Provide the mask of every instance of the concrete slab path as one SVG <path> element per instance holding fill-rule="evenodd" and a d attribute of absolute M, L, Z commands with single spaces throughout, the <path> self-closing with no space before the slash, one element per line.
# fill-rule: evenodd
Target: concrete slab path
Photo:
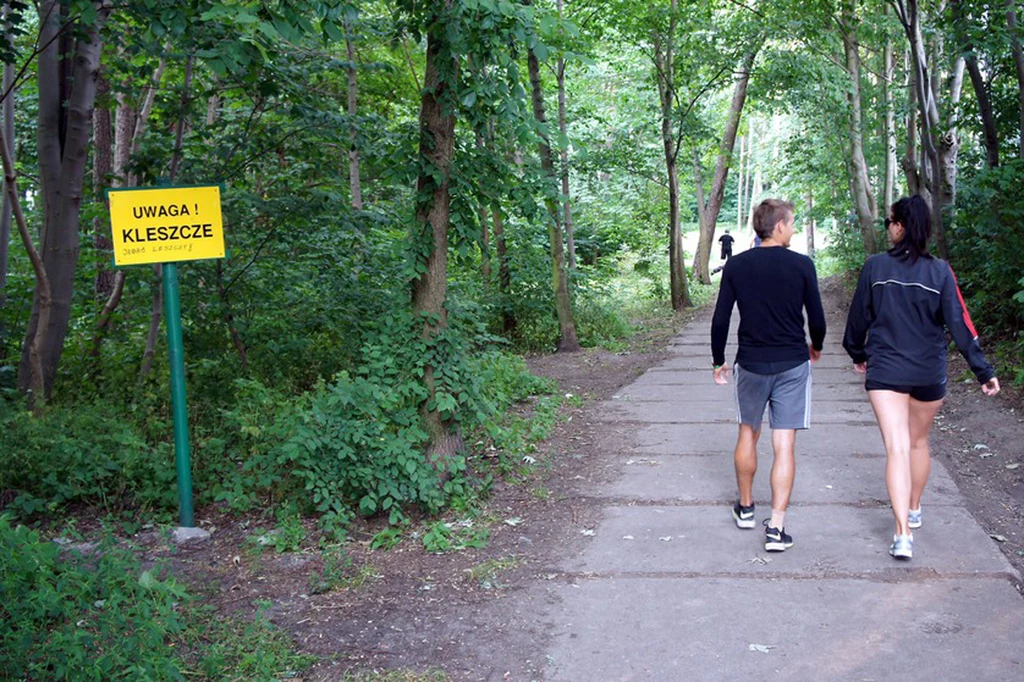
<path fill-rule="evenodd" d="M 731 455 L 736 435 L 732 388 L 714 385 L 710 372 L 709 314 L 705 314 L 680 334 L 669 348 L 670 357 L 598 407 L 591 437 L 619 473 L 612 481 L 580 493 L 601 504 L 601 522 L 582 530 L 587 542 L 581 554 L 566 557 L 533 600 L 552 635 L 546 655 L 543 678 L 557 682 L 748 680 L 971 680 L 1024 680 L 1024 603 L 1010 582 L 1020 578 L 973 515 L 946 470 L 936 459 L 924 504 L 924 526 L 915 533 L 915 558 L 909 563 L 896 562 L 886 553 L 893 526 L 884 483 L 885 454 L 859 375 L 853 373 L 833 327 L 821 362 L 813 368 L 813 427 L 797 437 L 797 478 L 787 524 L 796 544 L 783 554 L 765 553 L 760 521 L 769 515 L 770 438 L 762 438 L 755 489 L 758 525 L 754 531 L 736 529 L 729 510 L 736 494 Z"/>

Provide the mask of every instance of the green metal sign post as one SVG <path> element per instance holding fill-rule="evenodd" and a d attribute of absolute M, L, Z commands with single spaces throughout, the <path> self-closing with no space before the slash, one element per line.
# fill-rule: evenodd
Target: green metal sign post
<path fill-rule="evenodd" d="M 180 309 L 180 299 L 177 263 L 164 263 L 163 268 L 163 280 L 166 322 L 169 350 L 170 377 L 173 415 L 173 427 L 175 446 L 175 454 L 181 527 L 194 527 L 192 485 L 184 357 Z"/>
<path fill-rule="evenodd" d="M 178 262 L 222 258 L 226 255 L 221 207 L 221 188 L 217 186 L 171 187 L 166 186 L 158 188 L 121 188 L 108 190 L 115 267 L 149 264 L 162 264 L 165 313 L 168 338 L 175 455 L 181 527 L 194 528 L 193 497 L 184 357 L 181 319 Z"/>

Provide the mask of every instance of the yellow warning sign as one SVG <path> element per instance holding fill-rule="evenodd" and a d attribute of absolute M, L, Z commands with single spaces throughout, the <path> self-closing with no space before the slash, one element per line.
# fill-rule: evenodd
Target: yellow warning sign
<path fill-rule="evenodd" d="M 115 264 L 119 266 L 222 258 L 226 255 L 219 186 L 214 186 L 111 190 L 109 197 Z"/>

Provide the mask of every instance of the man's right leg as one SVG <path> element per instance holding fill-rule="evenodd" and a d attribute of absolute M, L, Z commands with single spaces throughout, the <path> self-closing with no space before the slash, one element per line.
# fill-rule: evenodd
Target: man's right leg
<path fill-rule="evenodd" d="M 753 498 L 752 487 L 757 467 L 757 459 L 756 446 L 761 430 L 755 430 L 750 424 L 740 424 L 738 437 L 734 453 L 734 459 L 740 506 L 749 507 L 753 505 Z"/>
<path fill-rule="evenodd" d="M 734 369 L 736 406 L 739 425 L 737 441 L 734 453 L 734 464 L 739 495 L 739 499 L 733 508 L 733 517 L 738 527 L 748 529 L 755 527 L 752 486 L 757 466 L 756 447 L 761 428 L 763 415 L 771 387 L 770 378 L 744 371 L 738 363 Z"/>

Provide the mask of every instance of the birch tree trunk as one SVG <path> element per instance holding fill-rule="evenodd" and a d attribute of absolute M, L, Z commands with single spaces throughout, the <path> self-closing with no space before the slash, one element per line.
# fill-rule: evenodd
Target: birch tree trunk
<path fill-rule="evenodd" d="M 563 211 L 567 253 L 569 270 L 573 272 L 576 268 L 576 261 L 574 231 L 570 194 L 568 150 L 567 146 L 563 146 L 560 152 L 560 170 L 562 194 L 564 198 Z M 558 123 L 563 145 L 567 144 L 568 138 L 567 134 L 565 74 L 566 64 L 563 56 L 559 56 L 556 67 L 556 73 L 558 96 Z M 564 0 L 557 0 L 557 11 L 561 21 L 564 6 Z"/>
<path fill-rule="evenodd" d="M 805 226 L 807 245 L 807 255 L 813 259 L 815 255 L 815 238 L 816 220 L 812 217 L 812 213 L 814 205 L 812 192 L 808 191 L 806 197 L 806 219 Z"/>
<path fill-rule="evenodd" d="M 737 235 L 741 234 L 743 227 L 743 218 L 745 170 L 745 164 L 746 160 L 745 153 L 745 140 L 744 136 L 740 136 L 739 141 L 740 146 L 739 159 L 739 173 L 737 183 Z M 698 198 L 699 206 L 702 201 Z"/>
<path fill-rule="evenodd" d="M 897 143 L 895 129 L 895 116 L 893 100 L 892 85 L 895 73 L 892 41 L 886 40 L 883 55 L 882 91 L 883 105 L 885 109 L 884 126 L 884 135 L 886 143 L 886 150 L 884 178 L 881 212 L 886 212 L 893 202 L 894 198 L 897 161 Z"/>
<path fill-rule="evenodd" d="M 851 190 L 854 207 L 857 215 L 865 250 L 869 255 L 879 252 L 875 232 L 878 217 L 877 206 L 870 183 L 867 165 L 863 150 L 862 105 L 861 95 L 859 42 L 856 35 L 855 10 L 855 0 L 849 0 L 843 5 L 840 23 L 846 60 L 846 68 L 851 82 L 848 94 L 848 101 L 850 105 L 850 117 L 849 121 Z"/>
<path fill-rule="evenodd" d="M 350 26 L 346 23 L 346 34 L 345 38 L 348 63 L 346 67 L 347 75 L 347 111 L 349 119 L 350 130 L 349 134 L 350 148 L 348 153 L 349 161 L 349 175 L 352 208 L 362 211 L 363 203 L 361 190 L 360 167 L 360 157 L 357 144 L 357 130 L 356 123 L 358 90 L 356 56 Z"/>
<path fill-rule="evenodd" d="M 921 16 L 918 0 L 891 0 L 910 43 L 914 87 L 920 115 L 922 157 L 923 161 L 919 170 L 921 180 L 920 187 L 928 186 L 932 215 L 932 228 L 939 254 L 943 259 L 948 259 L 948 249 L 946 244 L 942 206 L 942 173 L 935 132 L 940 122 L 933 81 L 929 78 L 928 63 L 921 26 Z"/>

